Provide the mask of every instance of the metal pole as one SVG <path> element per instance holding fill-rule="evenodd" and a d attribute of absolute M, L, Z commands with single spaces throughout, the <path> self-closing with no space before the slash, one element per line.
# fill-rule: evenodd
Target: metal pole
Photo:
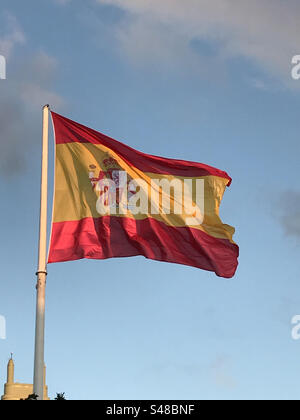
<path fill-rule="evenodd" d="M 48 172 L 48 138 L 49 116 L 49 105 L 45 105 L 43 108 L 43 126 L 42 149 L 41 189 L 40 216 L 39 245 L 37 280 L 36 320 L 35 339 L 34 377 L 34 392 L 38 397 L 39 401 L 44 399 L 44 341 L 45 319 L 45 294 L 47 270 L 46 254 L 47 244 L 47 194 Z"/>

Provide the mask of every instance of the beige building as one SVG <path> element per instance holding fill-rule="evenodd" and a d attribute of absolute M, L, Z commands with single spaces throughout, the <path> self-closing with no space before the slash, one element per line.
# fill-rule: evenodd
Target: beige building
<path fill-rule="evenodd" d="M 12 356 L 8 363 L 7 368 L 7 381 L 4 387 L 4 394 L 1 398 L 1 400 L 17 400 L 26 399 L 29 395 L 33 394 L 33 384 L 25 384 L 14 382 L 14 362 Z M 49 400 L 48 395 L 48 387 L 44 383 L 44 400 Z M 46 376 L 46 367 L 44 373 L 44 381 Z"/>

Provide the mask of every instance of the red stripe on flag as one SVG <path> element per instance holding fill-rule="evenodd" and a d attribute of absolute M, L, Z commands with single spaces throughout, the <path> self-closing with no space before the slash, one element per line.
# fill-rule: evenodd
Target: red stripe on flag
<path fill-rule="evenodd" d="M 74 221 L 53 223 L 49 263 L 60 262 L 85 258 L 92 259 L 103 259 L 115 257 L 125 257 L 141 255 L 150 259 L 187 265 L 214 272 L 220 277 L 231 278 L 234 274 L 238 264 L 237 260 L 239 252 L 238 246 L 225 239 L 215 238 L 198 229 L 186 227 L 172 227 L 151 218 L 140 220 L 111 216 L 104 216 L 96 219 L 90 218 Z"/>
<path fill-rule="evenodd" d="M 90 143 L 98 145 L 102 145 L 112 150 L 124 160 L 128 165 L 133 166 L 144 172 L 158 173 L 164 175 L 168 174 L 186 177 L 199 177 L 211 175 L 218 176 L 229 180 L 228 187 L 231 182 L 231 177 L 225 172 L 216 168 L 200 163 L 181 160 L 171 159 L 146 154 L 136 150 L 126 145 L 103 134 L 71 120 L 53 112 L 52 113 L 56 137 L 56 144 L 65 144 L 74 142 L 81 143 Z"/>

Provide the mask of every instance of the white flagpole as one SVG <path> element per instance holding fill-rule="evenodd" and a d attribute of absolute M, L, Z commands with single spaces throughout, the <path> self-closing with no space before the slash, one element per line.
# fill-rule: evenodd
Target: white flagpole
<path fill-rule="evenodd" d="M 45 294 L 47 270 L 46 254 L 47 244 L 47 211 L 48 157 L 48 139 L 49 117 L 49 105 L 45 105 L 43 108 L 43 125 L 42 148 L 41 190 L 40 215 L 39 246 L 38 262 L 37 281 L 36 319 L 35 340 L 34 375 L 34 392 L 38 397 L 39 401 L 44 399 L 44 341 L 45 319 Z"/>

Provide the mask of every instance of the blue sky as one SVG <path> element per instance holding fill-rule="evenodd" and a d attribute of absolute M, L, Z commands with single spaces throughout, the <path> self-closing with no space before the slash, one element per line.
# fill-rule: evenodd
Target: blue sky
<path fill-rule="evenodd" d="M 46 340 L 47 381 L 50 397 L 62 391 L 71 399 L 298 399 L 300 394 L 300 342 L 291 339 L 291 318 L 300 313 L 299 282 L 300 221 L 299 154 L 299 129 L 300 81 L 291 79 L 291 58 L 300 53 L 299 36 L 300 5 L 295 1 L 265 0 L 222 1 L 182 0 L 147 0 L 28 1 L 2 0 L 0 11 L 0 53 L 7 58 L 7 80 L 0 80 L 0 240 L 1 271 L 0 315 L 5 316 L 7 324 L 7 340 L 0 340 L 0 385 L 6 381 L 6 365 L 11 351 L 15 354 L 16 380 L 32 382 L 38 228 L 42 105 L 50 103 L 53 110 L 111 136 L 147 153 L 202 162 L 227 171 L 234 180 L 226 192 L 221 207 L 222 221 L 236 227 L 235 241 L 240 245 L 239 269 L 232 280 L 220 279 L 212 273 L 192 268 L 147 260 L 141 257 L 100 261 L 82 261 L 49 265 L 47 285 Z M 53 161 L 51 153 L 49 198 L 51 202 Z"/>

